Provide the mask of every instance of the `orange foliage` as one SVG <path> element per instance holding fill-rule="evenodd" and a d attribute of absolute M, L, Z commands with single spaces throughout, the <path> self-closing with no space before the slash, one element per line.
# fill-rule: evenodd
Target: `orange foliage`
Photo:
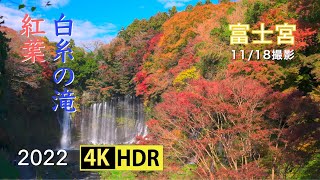
<path fill-rule="evenodd" d="M 257 80 L 262 83 L 266 85 L 269 85 L 273 87 L 281 86 L 284 82 L 283 80 L 285 77 L 282 71 L 281 70 L 282 68 L 273 61 L 251 61 L 247 62 L 243 61 L 234 61 L 228 65 L 228 68 L 226 72 L 227 77 L 232 76 L 245 75 Z"/>
<path fill-rule="evenodd" d="M 140 70 L 144 73 L 138 73 L 137 76 L 144 74 L 144 76 L 135 78 L 137 84 L 136 89 L 137 94 L 141 95 L 145 95 L 146 99 L 153 97 L 156 97 L 166 89 L 170 89 L 174 78 L 181 72 L 191 67 L 194 63 L 199 62 L 200 58 L 196 57 L 195 50 L 196 44 L 202 41 L 206 41 L 209 39 L 211 28 L 218 26 L 218 23 L 211 25 L 211 22 L 215 21 L 225 15 L 227 10 L 234 3 L 224 3 L 218 5 L 208 4 L 210 5 L 196 6 L 191 12 L 179 12 L 163 24 L 163 32 L 159 34 L 149 41 L 148 50 L 144 56 L 144 67 Z"/>
<path fill-rule="evenodd" d="M 266 27 L 268 27 L 272 30 L 274 30 L 274 33 L 271 39 L 275 42 L 276 42 L 276 37 L 278 34 L 278 32 L 275 32 L 275 27 L 277 24 L 281 24 L 285 23 L 292 24 L 296 25 L 297 30 L 293 32 L 293 34 L 295 38 L 295 42 L 294 46 L 287 46 L 288 48 L 298 50 L 303 50 L 309 46 L 315 45 L 314 44 L 313 39 L 314 37 L 317 33 L 317 29 L 310 24 L 308 24 L 299 19 L 298 20 L 293 18 L 289 16 L 288 11 L 288 7 L 285 5 L 279 6 L 281 7 L 271 9 L 268 11 L 262 14 L 261 18 L 260 16 L 260 20 L 254 27 L 253 25 L 253 29 L 259 29 L 260 25 L 260 23 L 265 23 Z"/>

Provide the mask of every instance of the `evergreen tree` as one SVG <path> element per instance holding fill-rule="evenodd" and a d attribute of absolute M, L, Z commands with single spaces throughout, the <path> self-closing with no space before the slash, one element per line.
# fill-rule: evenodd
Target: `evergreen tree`
<path fill-rule="evenodd" d="M 9 46 L 8 44 L 10 41 L 11 40 L 6 37 L 6 33 L 0 31 L 0 105 L 1 103 L 0 110 L 0 118 L 2 118 L 4 114 L 5 108 L 6 106 L 4 101 L 5 97 L 5 92 L 7 88 L 5 76 L 5 61 L 6 61 L 8 56 Z"/>
<path fill-rule="evenodd" d="M 201 6 L 202 4 L 202 2 L 200 1 L 195 5 L 197 6 Z"/>
<path fill-rule="evenodd" d="M 230 0 L 219 0 L 219 3 L 226 3 L 230 2 Z"/>
<path fill-rule="evenodd" d="M 186 8 L 186 11 L 190 12 L 191 10 L 192 12 L 193 6 L 192 5 L 188 5 Z"/>
<path fill-rule="evenodd" d="M 169 16 L 171 17 L 177 13 L 177 9 L 176 6 L 173 6 L 172 9 L 169 10 Z"/>

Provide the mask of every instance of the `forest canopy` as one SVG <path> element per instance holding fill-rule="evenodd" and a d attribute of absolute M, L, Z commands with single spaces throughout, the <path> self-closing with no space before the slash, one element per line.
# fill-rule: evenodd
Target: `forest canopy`
<path fill-rule="evenodd" d="M 73 88 L 78 97 L 76 101 L 77 106 L 122 95 L 136 95 L 143 99 L 149 133 L 146 137 L 137 137 L 137 144 L 163 144 L 165 151 L 165 168 L 163 172 L 132 172 L 128 176 L 139 177 L 186 178 L 253 179 L 312 179 L 319 178 L 320 152 L 320 42 L 319 27 L 320 2 L 316 0 L 243 0 L 235 2 L 222 2 L 214 5 L 208 1 L 191 6 L 180 12 L 174 7 L 167 12 L 159 13 L 148 19 L 136 19 L 128 26 L 122 29 L 110 43 L 99 45 L 92 53 L 72 43 L 74 60 L 67 62 L 67 66 L 73 69 L 76 75 Z M 0 30 L 0 88 L 1 104 L 5 105 L 0 109 L 1 117 L 10 119 L 19 118 L 22 123 L 24 114 L 40 112 L 43 117 L 49 115 L 53 118 L 49 101 L 53 93 L 52 72 L 62 64 L 53 63 L 56 44 L 44 37 L 40 37 L 46 44 L 45 63 L 26 64 L 21 62 L 21 45 L 25 41 L 12 29 L 2 26 Z M 280 45 L 276 43 L 264 45 L 230 45 L 230 34 L 229 25 L 238 23 L 249 24 L 252 29 L 258 29 L 263 22 L 267 29 L 275 30 L 275 25 L 286 23 L 295 24 L 297 29 L 294 33 L 295 45 Z M 258 50 L 293 49 L 295 53 L 294 59 L 278 61 L 260 59 L 242 60 L 233 60 L 231 50 Z M 13 139 L 7 139 L 10 133 L 8 129 L 0 129 L 0 142 L 6 148 L 11 148 Z M 276 42 L 276 33 L 268 37 Z M 19 115 L 9 110 L 10 108 L 23 113 Z M 103 176 L 109 177 L 111 173 L 104 173 Z M 249 38 L 256 37 L 249 33 Z"/>

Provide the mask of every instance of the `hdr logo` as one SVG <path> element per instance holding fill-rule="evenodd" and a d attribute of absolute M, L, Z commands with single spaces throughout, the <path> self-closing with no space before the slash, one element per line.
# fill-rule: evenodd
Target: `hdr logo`
<path fill-rule="evenodd" d="M 163 145 L 117 145 L 113 146 L 91 145 L 80 145 L 80 171 L 90 171 L 113 170 L 128 170 L 151 171 L 159 171 L 163 170 Z"/>

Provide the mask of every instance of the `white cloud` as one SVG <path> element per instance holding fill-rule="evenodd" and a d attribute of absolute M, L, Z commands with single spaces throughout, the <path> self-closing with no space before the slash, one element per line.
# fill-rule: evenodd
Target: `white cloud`
<path fill-rule="evenodd" d="M 1 15 L 5 21 L 5 26 L 7 26 L 13 29 L 18 30 L 20 27 L 21 29 L 21 21 L 23 18 L 25 14 L 25 12 L 21 11 L 11 8 L 5 7 L 5 6 L 0 4 L 0 9 Z"/>
<path fill-rule="evenodd" d="M 116 35 L 107 35 L 98 39 L 85 40 L 78 42 L 79 46 L 83 47 L 87 50 L 91 51 L 95 50 L 95 49 L 103 44 L 109 43 L 110 42 L 114 39 Z"/>
<path fill-rule="evenodd" d="M 192 0 L 157 0 L 161 3 L 164 4 L 165 9 L 166 8 L 170 8 L 174 6 L 178 7 L 182 7 L 186 5 L 186 3 L 190 2 Z"/>
<path fill-rule="evenodd" d="M 51 6 L 46 6 L 48 1 L 50 0 L 48 0 L 41 0 L 42 7 L 43 6 L 45 6 L 49 8 L 51 7 L 52 8 L 59 8 L 64 6 L 68 4 L 69 2 L 69 0 L 51 0 L 50 1 Z"/>
<path fill-rule="evenodd" d="M 81 43 L 86 42 L 98 40 L 105 42 L 109 42 L 111 37 L 112 39 L 116 33 L 116 26 L 111 23 L 107 23 L 103 25 L 95 25 L 88 21 L 78 20 L 67 16 L 65 19 L 69 19 L 70 18 L 73 20 L 73 29 L 71 39 L 72 37 L 77 45 L 81 45 Z M 5 26 L 13 29 L 17 31 L 21 30 L 23 16 L 28 12 L 10 8 L 0 4 L 0 11 L 2 16 L 4 16 Z M 62 36 L 56 37 L 55 32 L 54 19 L 45 19 L 44 17 L 45 22 L 40 23 L 40 29 L 46 32 L 45 37 L 46 35 L 50 41 L 58 42 L 62 37 L 66 40 L 70 38 L 69 36 Z M 35 17 L 31 16 L 33 19 L 38 19 L 43 17 Z M 60 14 L 56 17 L 59 18 Z"/>

